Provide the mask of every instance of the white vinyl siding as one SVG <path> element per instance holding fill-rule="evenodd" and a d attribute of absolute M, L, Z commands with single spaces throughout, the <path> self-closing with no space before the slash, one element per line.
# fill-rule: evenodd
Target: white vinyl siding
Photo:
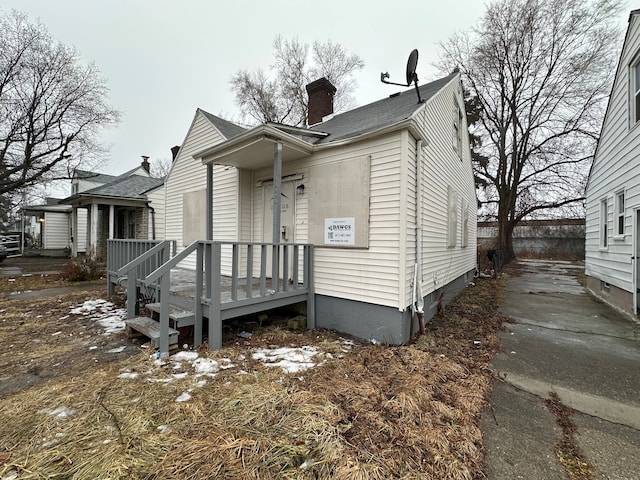
<path fill-rule="evenodd" d="M 422 294 L 426 296 L 476 267 L 476 232 L 475 209 L 471 210 L 471 220 L 467 225 L 467 248 L 459 240 L 454 247 L 448 247 L 449 215 L 449 186 L 457 198 L 455 216 L 455 232 L 451 232 L 454 238 L 462 239 L 464 221 L 460 220 L 461 211 L 460 204 L 467 204 L 470 208 L 477 204 L 468 140 L 466 120 L 463 115 L 461 120 L 462 142 L 459 155 L 450 145 L 452 134 L 451 111 L 451 99 L 454 95 L 461 102 L 459 82 L 454 80 L 428 101 L 424 108 L 416 115 L 421 136 L 429 141 L 423 142 L 422 163 L 422 239 Z M 405 300 L 405 305 L 410 304 L 410 294 Z M 409 244 L 407 251 L 414 247 Z"/>
<path fill-rule="evenodd" d="M 586 191 L 586 223 L 585 274 L 629 292 L 633 292 L 633 263 L 629 260 L 633 255 L 633 241 L 620 241 L 617 236 L 619 218 L 615 210 L 616 193 L 624 191 L 625 210 L 630 213 L 640 206 L 640 128 L 635 122 L 636 111 L 633 87 L 635 80 L 633 65 L 640 51 L 640 15 L 632 14 L 630 20 L 629 27 L 617 71 Z M 604 199 L 607 200 L 608 209 L 607 224 L 611 223 L 608 241 L 604 246 L 602 212 Z"/>
<path fill-rule="evenodd" d="M 148 230 L 148 239 L 152 239 L 161 240 L 165 239 L 165 231 L 164 233 L 165 225 L 164 215 L 165 207 L 165 187 L 161 186 L 151 191 L 146 194 L 149 201 L 149 205 L 154 211 L 149 211 Z M 154 235 L 154 221 L 155 223 L 155 238 Z"/>
<path fill-rule="evenodd" d="M 314 269 L 315 290 L 317 294 L 399 308 L 401 259 L 400 252 L 400 220 L 401 216 L 400 189 L 401 181 L 400 154 L 402 146 L 402 133 L 396 133 L 382 137 L 348 145 L 341 148 L 333 148 L 319 151 L 309 159 L 283 164 L 283 176 L 298 174 L 304 177 L 295 183 L 309 185 L 309 165 L 328 164 L 371 156 L 371 175 L 369 221 L 369 248 L 343 248 L 315 246 Z M 296 195 L 295 205 L 296 213 L 295 242 L 304 243 L 308 240 L 309 209 L 307 188 L 304 194 Z M 254 187 L 254 204 L 253 223 L 254 239 L 260 241 L 262 232 L 263 200 L 261 187 Z M 256 182 L 272 178 L 272 168 L 256 171 L 254 175 Z"/>
<path fill-rule="evenodd" d="M 69 247 L 69 214 L 65 212 L 46 212 L 45 215 L 43 244 L 43 248 L 48 249 L 61 249 Z"/>
<path fill-rule="evenodd" d="M 165 183 L 165 238 L 169 240 L 177 240 L 177 248 L 180 252 L 185 246 L 182 241 L 183 235 L 183 208 L 182 201 L 183 193 L 206 189 L 206 167 L 200 161 L 193 158 L 193 154 L 222 142 L 224 138 L 208 119 L 198 110 L 191 126 L 175 160 Z M 213 191 L 214 211 L 213 216 L 214 240 L 237 240 L 238 230 L 238 175 L 236 169 L 222 166 L 213 166 Z M 185 268 L 195 268 L 195 256 L 193 255 L 180 265 Z M 223 266 L 225 270 L 230 264 L 229 255 L 225 255 Z M 203 208 L 201 221 L 206 223 L 205 212 Z"/>

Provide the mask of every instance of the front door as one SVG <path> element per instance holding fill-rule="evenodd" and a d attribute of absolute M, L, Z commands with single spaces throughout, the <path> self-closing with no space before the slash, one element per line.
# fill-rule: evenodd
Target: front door
<path fill-rule="evenodd" d="M 292 243 L 296 240 L 294 238 L 295 216 L 295 182 L 290 181 L 282 183 L 281 194 L 281 225 L 279 238 L 281 243 Z M 263 229 L 262 241 L 266 243 L 273 243 L 273 184 L 268 184 L 263 186 L 264 197 L 263 218 Z M 267 275 L 270 275 L 272 270 L 272 251 L 268 248 L 267 263 Z M 289 256 L 289 278 L 292 274 L 292 249 L 290 249 Z"/>

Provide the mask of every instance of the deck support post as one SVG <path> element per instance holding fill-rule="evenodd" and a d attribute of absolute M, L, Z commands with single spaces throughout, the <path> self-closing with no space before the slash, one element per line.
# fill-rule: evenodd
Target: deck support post
<path fill-rule="evenodd" d="M 281 220 L 282 168 L 282 143 L 276 142 L 274 149 L 273 184 L 273 220 L 272 243 L 274 244 L 272 258 L 272 289 L 278 292 L 279 280 L 279 255 L 280 251 L 279 246 L 281 235 L 280 236 Z"/>
<path fill-rule="evenodd" d="M 169 355 L 169 305 L 170 273 L 168 272 L 161 276 L 160 287 L 160 295 L 161 299 L 160 314 L 160 329 L 159 350 L 161 358 Z"/>
<path fill-rule="evenodd" d="M 304 247 L 304 282 L 307 289 L 307 328 L 311 329 L 315 329 L 315 298 L 313 276 L 313 245 L 308 245 Z"/>
<path fill-rule="evenodd" d="M 211 299 L 209 308 L 208 337 L 208 345 L 210 350 L 216 350 L 222 348 L 222 330 L 221 307 L 221 243 L 212 243 L 212 260 L 210 266 L 210 272 L 212 287 Z"/>
<path fill-rule="evenodd" d="M 205 245 L 200 242 L 197 247 L 196 258 L 196 290 L 194 306 L 195 308 L 194 312 L 195 316 L 194 323 L 194 347 L 199 347 L 202 343 L 203 317 L 202 296 L 203 298 L 203 282 L 204 274 L 203 261 Z"/>

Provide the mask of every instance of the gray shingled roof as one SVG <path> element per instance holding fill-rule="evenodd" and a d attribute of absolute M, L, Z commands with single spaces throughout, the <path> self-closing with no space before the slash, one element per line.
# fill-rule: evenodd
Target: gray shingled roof
<path fill-rule="evenodd" d="M 77 169 L 75 171 L 75 176 L 80 179 L 83 179 L 99 183 L 108 183 L 116 179 L 116 176 L 83 170 Z"/>
<path fill-rule="evenodd" d="M 325 144 L 344 139 L 353 137 L 389 126 L 410 118 L 423 104 L 419 104 L 414 87 L 403 92 L 334 116 L 333 118 L 322 123 L 311 127 L 310 129 L 329 133 L 330 135 L 317 141 L 316 144 Z M 421 98 L 426 101 L 436 93 L 455 77 L 457 73 L 450 75 L 419 87 Z"/>
<path fill-rule="evenodd" d="M 87 190 L 79 193 L 78 196 L 100 196 L 119 197 L 125 199 L 135 199 L 146 200 L 145 193 L 157 187 L 161 186 L 164 182 L 164 178 L 153 178 L 137 175 L 132 175 L 128 177 L 121 177 L 110 183 Z"/>
<path fill-rule="evenodd" d="M 227 140 L 242 133 L 247 130 L 240 126 L 216 116 L 205 111 L 201 109 L 198 109 L 203 113 L 207 119 L 213 123 L 214 125 Z"/>

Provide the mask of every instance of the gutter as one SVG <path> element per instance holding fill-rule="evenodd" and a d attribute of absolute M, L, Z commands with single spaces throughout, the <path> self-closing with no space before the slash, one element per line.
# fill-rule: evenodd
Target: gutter
<path fill-rule="evenodd" d="M 413 336 L 413 321 L 414 316 L 417 318 L 419 331 L 418 336 L 424 335 L 425 331 L 424 318 L 424 303 L 422 293 L 422 216 L 422 192 L 423 188 L 421 175 L 422 149 L 422 140 L 416 140 L 416 201 L 415 256 L 416 260 L 414 268 L 414 276 L 412 290 L 412 316 L 410 332 L 410 337 Z"/>

